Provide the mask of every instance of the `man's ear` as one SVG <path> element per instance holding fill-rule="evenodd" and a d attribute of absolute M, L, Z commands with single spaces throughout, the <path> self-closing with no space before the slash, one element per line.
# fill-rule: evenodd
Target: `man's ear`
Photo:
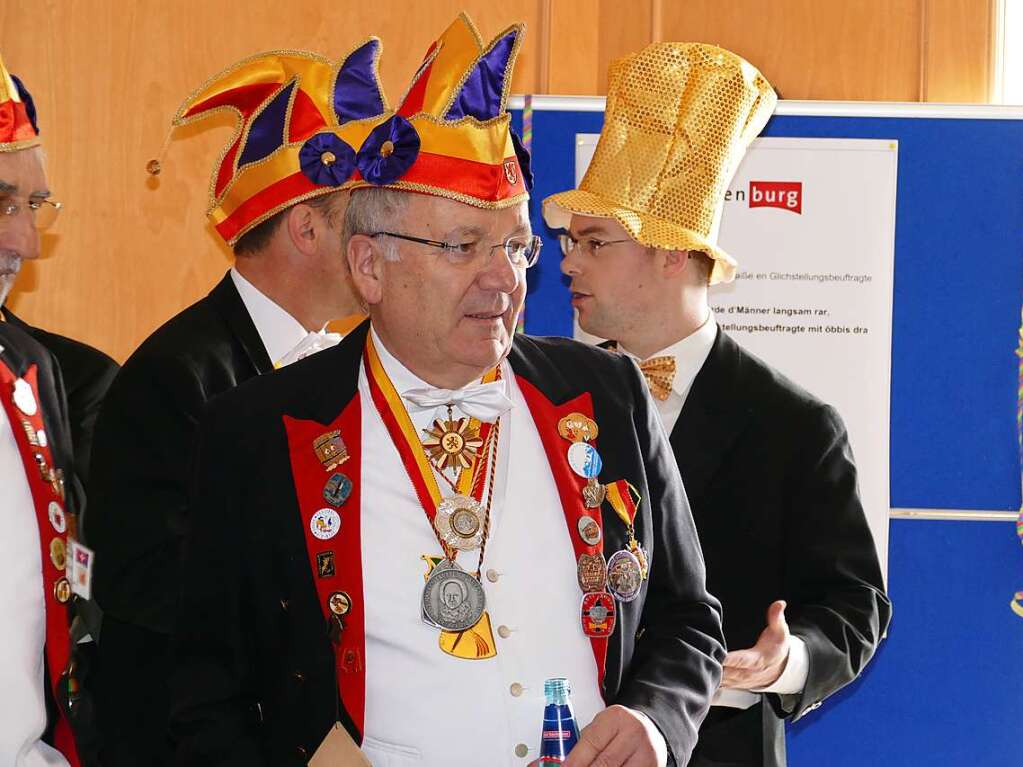
<path fill-rule="evenodd" d="M 315 255 L 318 237 L 321 236 L 317 229 L 317 218 L 312 207 L 300 203 L 295 205 L 288 211 L 285 222 L 289 237 L 294 247 L 302 254 L 308 256 Z"/>
<path fill-rule="evenodd" d="M 663 261 L 663 269 L 665 277 L 674 277 L 683 273 L 689 266 L 690 259 L 689 257 L 690 251 L 686 250 L 661 250 Z"/>
<path fill-rule="evenodd" d="M 350 236 L 346 250 L 346 256 L 352 281 L 358 293 L 366 305 L 370 307 L 382 301 L 382 257 L 379 253 L 372 238 L 363 234 Z"/>

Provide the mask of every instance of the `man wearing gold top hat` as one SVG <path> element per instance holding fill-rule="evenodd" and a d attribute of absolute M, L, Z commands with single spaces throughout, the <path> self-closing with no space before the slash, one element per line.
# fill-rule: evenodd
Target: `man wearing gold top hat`
<path fill-rule="evenodd" d="M 91 705 L 78 684 L 82 676 L 74 670 L 78 658 L 71 632 L 72 621 L 88 594 L 74 564 L 93 553 L 79 547 L 77 521 L 85 499 L 75 474 L 66 394 L 58 360 L 23 324 L 0 319 L 0 519 L 0 614 L 4 616 L 3 645 L 0 655 L 0 763 L 20 767 L 93 765 L 95 740 L 90 730 Z M 52 221 L 60 205 L 51 200 L 31 98 L 21 82 L 9 74 L 0 60 L 0 306 L 7 297 L 23 261 L 39 256 L 41 229 Z"/>
<path fill-rule="evenodd" d="M 161 765 L 171 759 L 167 736 L 170 661 L 168 645 L 179 585 L 179 558 L 189 523 L 187 491 L 195 427 L 208 400 L 242 382 L 334 345 L 341 336 L 324 331 L 327 322 L 362 312 L 349 281 L 340 238 L 347 196 L 337 170 L 347 160 L 340 151 L 332 160 L 330 141 L 359 141 L 386 109 L 377 87 L 378 41 L 368 40 L 339 61 L 295 50 L 253 55 L 213 77 L 186 100 L 175 119 L 176 126 L 200 120 L 222 109 L 238 117 L 238 129 L 213 172 L 209 217 L 218 235 L 235 251 L 235 263 L 209 295 L 163 324 L 131 355 L 110 390 L 96 430 L 88 533 L 98 553 L 97 598 L 105 610 L 96 693 L 105 746 L 105 765 Z"/>
<path fill-rule="evenodd" d="M 709 589 L 722 600 L 728 653 L 720 691 L 702 728 L 692 764 L 784 765 L 784 719 L 800 717 L 857 676 L 871 657 L 891 616 L 874 545 L 857 492 L 855 466 L 839 414 L 747 352 L 718 327 L 708 304 L 708 286 L 733 279 L 737 262 L 714 243 L 724 192 L 747 146 L 765 125 L 777 100 L 765 78 L 747 62 L 727 51 L 704 44 L 657 43 L 612 64 L 605 122 L 592 162 L 578 190 L 552 195 L 543 204 L 547 224 L 562 231 L 563 272 L 571 278 L 572 302 L 584 331 L 613 341 L 619 352 L 638 361 L 657 401 L 657 409 L 675 453 L 706 556 Z"/>
<path fill-rule="evenodd" d="M 309 140 L 346 162 L 352 190 L 343 233 L 350 270 L 371 318 L 334 348 L 240 387 L 211 403 L 200 427 L 192 517 L 175 638 L 173 733 L 179 764 L 304 764 L 318 752 L 360 749 L 376 765 L 529 765 L 539 757 L 546 678 L 568 677 L 582 738 L 566 765 L 684 765 L 718 682 L 723 654 L 717 602 L 705 590 L 702 558 L 681 482 L 641 375 L 630 360 L 573 341 L 513 335 L 525 292 L 525 273 L 540 251 L 527 217 L 528 163 L 511 132 L 505 105 L 523 27 L 514 25 L 487 44 L 463 15 L 432 45 L 395 113 L 361 136 Z"/>

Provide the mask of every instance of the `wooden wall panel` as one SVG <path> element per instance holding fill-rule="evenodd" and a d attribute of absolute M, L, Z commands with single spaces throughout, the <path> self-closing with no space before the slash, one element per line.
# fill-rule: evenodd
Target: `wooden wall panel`
<path fill-rule="evenodd" d="M 522 19 L 530 26 L 512 85 L 518 93 L 604 94 L 609 61 L 657 39 L 702 40 L 733 49 L 760 67 L 787 99 L 984 101 L 990 84 L 991 16 L 994 0 L 555 0 L 374 0 L 292 0 L 0 0 L 0 50 L 10 68 L 27 80 L 38 103 L 52 188 L 68 206 L 56 232 L 45 239 L 46 258 L 25 268 L 10 302 L 30 321 L 91 342 L 122 360 L 155 327 L 206 292 L 230 264 L 230 255 L 207 227 L 205 215 L 209 174 L 232 129 L 228 118 L 178 130 L 169 148 L 159 180 L 146 177 L 144 165 L 162 146 L 171 118 L 183 98 L 211 75 L 248 54 L 273 48 L 304 47 L 336 58 L 372 33 L 385 40 L 381 76 L 393 102 L 399 98 L 429 43 L 461 8 L 469 11 L 487 38 Z"/>
<path fill-rule="evenodd" d="M 954 0 L 925 0 L 923 13 L 922 90 L 921 100 L 932 102 L 986 102 L 990 100 L 994 74 L 992 69 L 993 22 L 994 2 Z"/>
<path fill-rule="evenodd" d="M 815 0 L 771 0 L 770 4 L 753 0 L 691 0 L 676 2 L 664 2 L 663 34 L 665 39 L 706 41 L 734 51 L 758 67 L 785 98 L 843 100 L 917 100 L 919 95 L 920 0 L 842 0 L 838 2 Z"/>
<path fill-rule="evenodd" d="M 513 86 L 519 92 L 536 90 L 539 58 L 534 52 L 539 0 L 434 0 L 416 5 L 402 0 L 306 0 L 289 4 L 267 0 L 136 0 L 53 0 L 38 2 L 0 2 L 0 50 L 9 68 L 26 80 L 36 99 L 47 152 L 50 185 L 66 204 L 56 236 L 46 238 L 44 260 L 26 265 L 11 300 L 12 307 L 31 321 L 87 341 L 122 360 L 160 323 L 207 292 L 230 264 L 230 255 L 207 226 L 205 216 L 210 172 L 232 130 L 228 117 L 176 131 L 158 180 L 146 176 L 145 163 L 159 151 L 179 102 L 208 78 L 240 58 L 262 50 L 303 47 L 332 57 L 341 56 L 372 32 L 384 40 L 381 74 L 388 96 L 397 102 L 431 41 L 464 7 L 487 38 L 524 19 L 532 28 L 522 49 Z"/>

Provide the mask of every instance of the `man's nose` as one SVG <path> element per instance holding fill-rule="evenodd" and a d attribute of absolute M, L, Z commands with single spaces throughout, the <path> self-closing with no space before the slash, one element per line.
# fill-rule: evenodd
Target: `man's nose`
<path fill-rule="evenodd" d="M 513 293 L 518 286 L 520 281 L 525 278 L 522 270 L 513 266 L 508 255 L 503 248 L 494 248 L 478 277 L 480 287 L 490 290 L 495 290 L 506 293 Z"/>

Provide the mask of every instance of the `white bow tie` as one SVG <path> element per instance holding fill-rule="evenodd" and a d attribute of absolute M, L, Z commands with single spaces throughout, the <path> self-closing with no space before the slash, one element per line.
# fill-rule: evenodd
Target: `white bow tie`
<path fill-rule="evenodd" d="M 310 332 L 292 349 L 275 363 L 275 368 L 281 368 L 312 355 L 322 350 L 333 347 L 343 339 L 339 333 Z"/>
<path fill-rule="evenodd" d="M 501 380 L 488 383 L 475 383 L 458 390 L 426 388 L 405 391 L 401 396 L 412 405 L 412 410 L 420 412 L 439 408 L 449 405 L 456 407 L 465 414 L 484 422 L 493 423 L 504 413 L 512 408 L 512 403 L 506 393 L 506 381 Z"/>

